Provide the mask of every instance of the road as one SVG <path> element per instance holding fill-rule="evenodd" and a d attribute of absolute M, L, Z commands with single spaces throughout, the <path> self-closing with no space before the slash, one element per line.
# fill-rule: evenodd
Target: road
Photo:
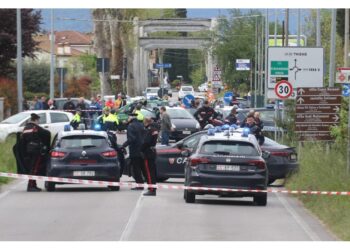
<path fill-rule="evenodd" d="M 119 192 L 112 192 L 103 187 L 76 185 L 61 185 L 57 187 L 57 192 L 26 193 L 26 180 L 16 180 L 9 185 L 0 187 L 0 241 L 7 241 L 132 241 L 150 240 L 155 241 L 171 240 L 176 241 L 194 240 L 209 241 L 229 240 L 234 241 L 332 241 L 337 239 L 328 232 L 320 222 L 304 209 L 297 200 L 284 194 L 268 193 L 268 203 L 266 207 L 253 206 L 252 198 L 218 198 L 214 196 L 197 196 L 196 204 L 185 204 L 183 197 L 183 191 L 159 189 L 156 197 L 142 197 L 142 191 L 133 191 L 123 186 Z M 176 185 L 181 185 L 184 179 L 171 179 L 167 182 Z M 121 134 L 118 139 L 121 143 L 125 140 L 125 135 Z M 123 176 L 122 181 L 128 182 L 133 180 Z M 43 182 L 38 182 L 39 187 L 43 187 Z"/>
<path fill-rule="evenodd" d="M 67 241 L 127 241 L 150 240 L 158 241 L 167 240 L 204 240 L 217 241 L 221 240 L 240 241 L 326 241 L 337 240 L 322 225 L 319 221 L 312 216 L 301 206 L 297 200 L 284 194 L 268 193 L 268 203 L 266 207 L 253 206 L 252 198 L 218 198 L 214 196 L 197 196 L 196 204 L 186 204 L 183 199 L 183 191 L 159 189 L 156 197 L 142 197 L 142 191 L 133 191 L 123 186 L 119 192 L 108 191 L 107 188 L 77 185 L 60 185 L 54 193 L 45 192 L 31 193 L 26 192 L 26 181 L 18 180 L 7 186 L 3 186 L 0 192 L 0 240 L 13 241 L 33 240 L 38 241 L 48 240 Z M 170 184 L 181 185 L 184 179 L 170 179 Z M 120 142 L 125 140 L 125 135 L 119 135 Z M 121 181 L 133 181 L 127 177 L 123 177 Z M 39 187 L 43 187 L 43 183 L 38 182 Z"/>

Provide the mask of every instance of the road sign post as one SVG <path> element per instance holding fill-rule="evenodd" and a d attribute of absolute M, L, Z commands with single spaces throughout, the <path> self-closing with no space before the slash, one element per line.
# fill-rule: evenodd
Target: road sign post
<path fill-rule="evenodd" d="M 331 141 L 333 140 L 330 133 L 330 126 L 338 125 L 340 120 L 341 96 L 342 93 L 340 88 L 298 88 L 297 90 L 296 107 L 295 130 L 298 135 L 298 141 L 311 141 L 315 140 L 320 141 Z"/>

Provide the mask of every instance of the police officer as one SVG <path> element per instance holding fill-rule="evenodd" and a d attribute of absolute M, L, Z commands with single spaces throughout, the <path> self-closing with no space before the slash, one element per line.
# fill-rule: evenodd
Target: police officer
<path fill-rule="evenodd" d="M 237 114 L 237 107 L 235 104 L 231 110 L 229 115 L 225 118 L 225 122 L 230 125 L 237 125 L 237 121 L 238 121 L 236 114 Z"/>
<path fill-rule="evenodd" d="M 255 135 L 256 138 L 259 143 L 260 147 L 264 142 L 264 137 L 262 134 L 261 128 L 258 126 L 256 124 L 254 116 L 255 115 L 249 114 L 246 119 L 246 122 L 240 126 L 244 128 L 248 128 L 250 129 L 250 133 Z"/>
<path fill-rule="evenodd" d="M 136 115 L 137 113 L 137 120 L 141 122 L 143 122 L 144 118 L 144 116 L 141 112 L 142 104 L 137 104 L 139 105 L 136 105 L 134 112 Z"/>
<path fill-rule="evenodd" d="M 99 122 L 101 125 L 102 130 L 106 131 L 110 130 L 115 131 L 117 130 L 119 125 L 119 121 L 117 117 L 117 115 L 111 113 L 110 111 L 111 111 L 109 107 L 105 107 L 103 110 L 104 114 L 100 117 Z"/>
<path fill-rule="evenodd" d="M 209 101 L 207 100 L 205 100 L 202 107 L 201 107 L 194 113 L 194 117 L 198 120 L 200 124 L 202 129 L 209 123 L 211 119 L 215 119 L 218 115 L 218 114 L 214 109 L 209 106 Z"/>
<path fill-rule="evenodd" d="M 136 118 L 137 114 L 133 113 L 129 114 L 127 131 L 127 140 L 123 143 L 123 148 L 129 147 L 129 156 L 133 174 L 135 181 L 139 184 L 143 184 L 144 182 L 141 172 L 144 167 L 143 157 L 143 153 L 141 152 L 142 146 L 144 142 L 145 130 L 143 123 L 139 122 Z M 136 187 L 131 190 L 143 190 L 143 187 Z"/>
<path fill-rule="evenodd" d="M 40 117 L 36 114 L 32 112 L 30 120 L 25 126 L 21 137 L 22 153 L 23 158 L 22 161 L 27 167 L 26 168 L 30 175 L 45 175 L 45 161 L 49 151 L 50 143 L 51 136 L 49 131 L 39 126 L 39 121 Z M 28 180 L 27 192 L 33 192 L 42 191 L 37 186 L 36 180 Z"/>
<path fill-rule="evenodd" d="M 142 146 L 142 151 L 144 154 L 144 169 L 143 173 L 147 181 L 147 184 L 156 184 L 156 151 L 155 147 L 157 142 L 159 132 L 157 126 L 153 121 L 151 118 L 147 117 L 144 120 L 144 124 L 146 131 L 144 142 Z M 142 195 L 149 196 L 155 196 L 156 194 L 156 188 L 152 187 L 150 187 L 148 191 Z"/>
<path fill-rule="evenodd" d="M 73 128 L 75 130 L 77 130 L 80 123 L 84 123 L 82 121 L 82 111 L 79 109 L 77 109 L 76 112 L 71 121 L 70 124 Z"/>

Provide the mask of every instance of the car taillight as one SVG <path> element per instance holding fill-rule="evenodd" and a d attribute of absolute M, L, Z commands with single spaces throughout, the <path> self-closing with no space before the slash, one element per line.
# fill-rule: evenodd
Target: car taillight
<path fill-rule="evenodd" d="M 110 151 L 104 152 L 101 154 L 105 157 L 116 157 L 117 156 L 117 152 L 113 150 L 114 151 Z"/>
<path fill-rule="evenodd" d="M 264 161 L 258 160 L 251 160 L 253 161 L 249 161 L 248 164 L 253 165 L 254 165 L 258 168 L 261 169 L 265 169 L 266 167 L 266 165 Z"/>
<path fill-rule="evenodd" d="M 51 153 L 51 157 L 54 158 L 63 158 L 66 154 L 67 153 L 56 151 L 52 151 Z"/>
<path fill-rule="evenodd" d="M 209 163 L 209 159 L 205 158 L 191 158 L 190 162 L 190 166 L 193 167 L 195 167 L 196 168 L 198 164 L 204 164 Z"/>
<path fill-rule="evenodd" d="M 277 151 L 275 152 L 270 152 L 272 156 L 273 155 L 276 156 L 289 157 L 290 153 L 289 152 L 281 151 Z"/>

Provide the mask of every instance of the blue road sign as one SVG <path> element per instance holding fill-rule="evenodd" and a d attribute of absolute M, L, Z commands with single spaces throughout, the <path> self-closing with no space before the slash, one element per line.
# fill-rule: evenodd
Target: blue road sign
<path fill-rule="evenodd" d="M 350 84 L 343 84 L 342 96 L 343 95 L 345 97 L 349 97 L 350 93 Z"/>
<path fill-rule="evenodd" d="M 195 99 L 196 98 L 192 95 L 187 95 L 185 96 L 184 96 L 183 100 L 183 104 L 187 107 L 185 108 L 190 108 L 191 106 L 191 101 Z"/>
<path fill-rule="evenodd" d="M 233 94 L 232 92 L 226 92 L 224 95 L 224 100 L 226 104 L 229 104 L 231 102 Z"/>
<path fill-rule="evenodd" d="M 157 69 L 162 68 L 171 68 L 172 66 L 172 64 L 170 63 L 164 63 L 162 64 L 156 64 L 155 63 L 154 68 L 159 68 Z"/>

